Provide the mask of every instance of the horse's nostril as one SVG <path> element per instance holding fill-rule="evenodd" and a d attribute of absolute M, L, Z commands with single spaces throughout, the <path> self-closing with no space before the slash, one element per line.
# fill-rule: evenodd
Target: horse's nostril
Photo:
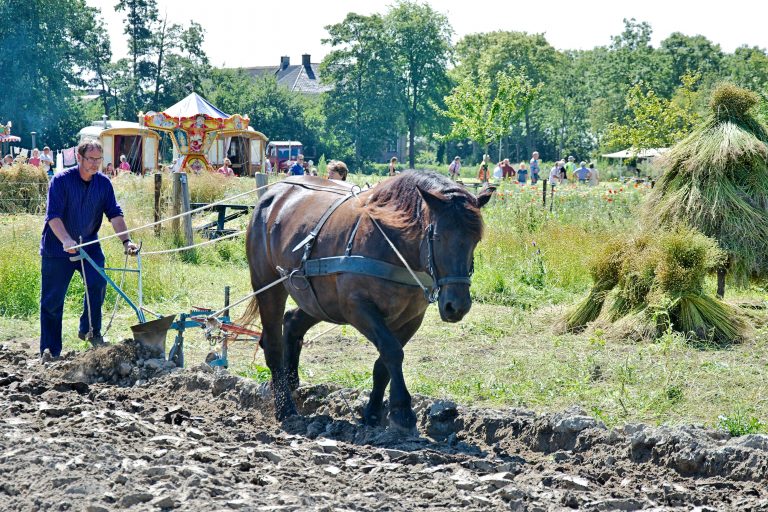
<path fill-rule="evenodd" d="M 452 303 L 451 302 L 447 302 L 445 305 L 445 309 L 446 313 L 454 313 L 455 311 Z"/>

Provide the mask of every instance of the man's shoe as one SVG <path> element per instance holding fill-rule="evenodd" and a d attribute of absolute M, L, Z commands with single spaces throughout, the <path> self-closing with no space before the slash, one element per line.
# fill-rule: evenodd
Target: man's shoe
<path fill-rule="evenodd" d="M 52 362 L 59 360 L 59 356 L 53 356 L 50 350 L 51 349 L 45 349 L 41 355 L 40 357 L 40 361 L 43 365 L 44 364 Z"/>
<path fill-rule="evenodd" d="M 90 344 L 94 347 L 105 345 L 105 342 L 103 336 L 99 334 L 95 334 L 88 340 L 88 335 L 87 333 L 78 332 L 78 338 L 85 341 L 87 340 L 91 343 Z"/>

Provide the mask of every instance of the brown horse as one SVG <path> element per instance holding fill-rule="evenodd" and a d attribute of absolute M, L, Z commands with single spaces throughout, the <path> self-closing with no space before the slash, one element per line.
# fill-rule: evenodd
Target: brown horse
<path fill-rule="evenodd" d="M 348 183 L 309 177 L 291 178 L 273 186 L 258 203 L 249 226 L 246 243 L 252 286 L 255 291 L 282 277 L 291 276 L 281 284 L 254 296 L 245 317 L 252 320 L 259 312 L 262 324 L 262 345 L 271 374 L 278 420 L 297 413 L 290 391 L 299 386 L 298 367 L 304 334 L 321 320 L 352 325 L 375 345 L 380 355 L 373 366 L 373 387 L 363 420 L 371 426 L 381 423 L 384 392 L 390 382 L 390 424 L 405 429 L 415 429 L 416 419 L 402 372 L 403 348 L 421 324 L 430 299 L 437 299 L 442 320 L 458 323 L 472 307 L 469 291 L 474 249 L 482 237 L 483 223 L 479 208 L 487 203 L 494 189 L 486 188 L 477 197 L 447 178 L 433 172 L 405 172 L 361 193 Z M 283 315 L 289 293 L 299 307 Z M 402 264 L 401 256 L 411 270 Z"/>

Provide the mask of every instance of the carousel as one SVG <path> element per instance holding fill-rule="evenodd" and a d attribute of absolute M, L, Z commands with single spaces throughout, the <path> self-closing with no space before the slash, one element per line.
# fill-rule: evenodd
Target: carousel
<path fill-rule="evenodd" d="M 213 170 L 214 166 L 222 164 L 225 158 L 229 159 L 235 172 L 240 175 L 252 175 L 262 169 L 265 159 L 266 136 L 250 127 L 248 117 L 237 114 L 233 115 L 226 114 L 196 93 L 192 93 L 176 104 L 161 112 L 139 113 L 139 123 L 149 129 L 169 134 L 173 147 L 174 156 L 178 160 L 173 169 L 189 169 L 196 173 L 205 170 Z"/>

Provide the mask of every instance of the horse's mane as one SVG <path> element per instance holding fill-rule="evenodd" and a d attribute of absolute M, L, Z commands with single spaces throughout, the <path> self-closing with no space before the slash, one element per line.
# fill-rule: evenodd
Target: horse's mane
<path fill-rule="evenodd" d="M 366 208 L 377 220 L 393 228 L 401 230 L 406 234 L 415 235 L 423 230 L 429 220 L 423 218 L 423 200 L 420 189 L 450 202 L 450 206 L 442 214 L 452 216 L 452 224 L 466 231 L 468 235 L 478 239 L 482 238 L 483 224 L 477 199 L 462 186 L 442 175 L 431 171 L 406 171 L 395 177 L 381 182 L 374 188 L 367 201 Z"/>

